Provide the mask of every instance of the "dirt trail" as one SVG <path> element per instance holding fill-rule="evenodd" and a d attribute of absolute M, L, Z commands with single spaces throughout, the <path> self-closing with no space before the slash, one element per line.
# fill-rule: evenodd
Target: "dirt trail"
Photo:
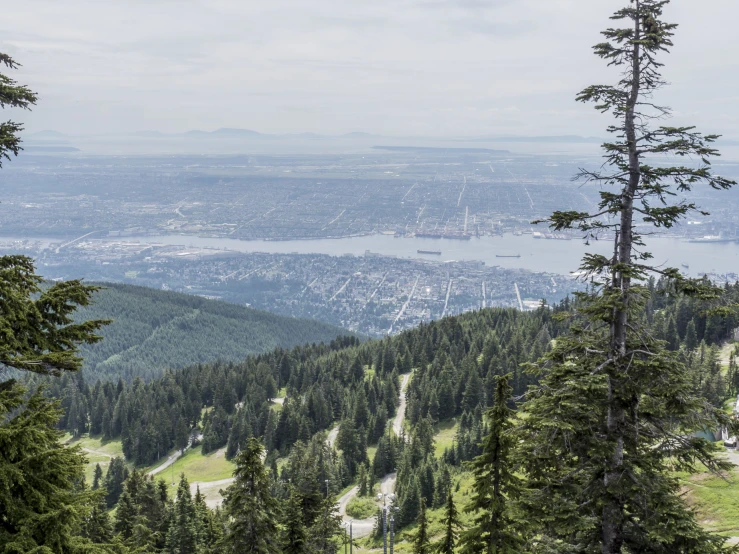
<path fill-rule="evenodd" d="M 166 460 L 163 464 L 152 470 L 147 475 L 151 476 L 155 475 L 163 471 L 172 465 L 182 455 L 182 451 L 178 450 Z"/>
<path fill-rule="evenodd" d="M 333 448 L 335 445 L 339 430 L 339 425 L 336 425 L 328 434 L 327 439 L 326 441 L 329 446 Z"/>
<path fill-rule="evenodd" d="M 403 422 L 405 417 L 406 405 L 406 392 L 411 373 L 407 373 L 402 378 L 399 397 L 399 406 L 395 417 L 393 421 L 393 430 L 396 435 L 400 436 L 403 429 Z"/>
<path fill-rule="evenodd" d="M 375 516 L 365 519 L 358 520 L 350 518 L 345 511 L 349 503 L 359 492 L 359 487 L 355 486 L 342 496 L 338 501 L 339 513 L 347 529 L 350 521 L 352 525 L 353 536 L 359 538 L 369 536 L 374 528 L 375 520 Z M 400 400 L 398 410 L 392 424 L 392 428 L 396 435 L 400 436 L 402 431 L 406 408 L 406 393 L 411 373 L 402 376 L 399 397 Z M 384 476 L 381 481 L 380 486 L 380 492 L 388 496 L 394 493 L 397 478 L 397 474 L 394 472 Z M 338 426 L 329 435 L 329 439 L 334 431 L 338 432 Z"/>

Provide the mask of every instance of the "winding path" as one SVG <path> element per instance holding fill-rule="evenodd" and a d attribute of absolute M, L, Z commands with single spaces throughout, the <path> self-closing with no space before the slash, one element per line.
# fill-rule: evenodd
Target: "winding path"
<path fill-rule="evenodd" d="M 173 455 L 169 456 L 167 460 L 162 464 L 154 469 L 148 472 L 148 475 L 151 476 L 155 475 L 163 471 L 172 465 L 182 454 L 182 450 L 177 450 Z"/>
<path fill-rule="evenodd" d="M 328 434 L 326 441 L 329 446 L 333 448 L 335 445 L 337 438 L 339 430 L 339 425 L 337 424 Z"/>
<path fill-rule="evenodd" d="M 355 486 L 338 499 L 338 508 L 344 524 L 348 528 L 350 521 L 352 525 L 353 536 L 358 538 L 365 537 L 371 534 L 374 528 L 375 520 L 375 516 L 364 519 L 353 519 L 347 515 L 346 509 L 351 499 L 357 495 L 359 490 L 359 486 Z M 411 373 L 402 376 L 399 397 L 399 406 L 395 417 L 392 424 L 392 428 L 396 435 L 400 436 L 402 432 L 406 408 L 406 393 Z M 397 478 L 397 474 L 394 472 L 384 476 L 380 483 L 380 491 L 384 494 L 388 495 L 394 493 Z M 329 435 L 329 444 L 331 444 L 331 434 L 338 431 L 338 426 L 333 429 Z M 335 441 L 335 434 L 332 439 Z"/>

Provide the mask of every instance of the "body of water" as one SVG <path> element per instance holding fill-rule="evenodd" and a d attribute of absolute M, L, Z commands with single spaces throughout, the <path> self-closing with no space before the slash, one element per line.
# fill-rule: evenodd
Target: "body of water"
<path fill-rule="evenodd" d="M 249 240 L 181 235 L 160 235 L 113 238 L 97 238 L 93 235 L 82 240 L 94 242 L 133 242 L 201 248 L 221 249 L 246 253 L 257 252 L 292 254 L 361 255 L 367 252 L 390 256 L 446 262 L 455 261 L 482 261 L 488 266 L 565 274 L 577 271 L 583 254 L 587 252 L 611 255 L 613 246 L 609 240 L 591 241 L 589 245 L 580 240 L 535 239 L 531 234 L 518 235 L 488 236 L 466 240 L 415 238 L 396 238 L 391 235 L 373 235 L 332 239 L 293 240 L 279 241 Z M 694 276 L 710 273 L 726 274 L 731 273 L 739 274 L 739 242 L 690 242 L 676 238 L 646 237 L 646 250 L 654 255 L 652 262 L 656 265 L 679 267 L 684 273 Z M 0 237 L 0 245 L 10 246 L 12 241 L 29 240 L 54 249 L 70 239 Z M 423 254 L 418 251 L 434 251 L 441 254 Z"/>
<path fill-rule="evenodd" d="M 367 236 L 330 239 L 276 241 L 248 240 L 171 235 L 140 237 L 133 239 L 141 242 L 207 248 L 225 249 L 242 252 L 253 252 L 346 255 L 363 255 L 367 252 L 403 258 L 417 258 L 436 261 L 483 261 L 486 265 L 565 274 L 576 271 L 585 251 L 609 255 L 613 247 L 610 241 L 591 241 L 588 246 L 579 240 L 563 240 L 535 239 L 531 234 L 473 238 L 467 241 L 446 239 L 403 238 L 380 234 Z M 693 276 L 705 273 L 739 273 L 739 242 L 689 242 L 674 238 L 653 237 L 646 239 L 646 250 L 654 254 L 654 264 L 676 267 Z M 441 252 L 441 255 L 417 253 L 419 250 Z M 496 256 L 521 256 L 517 257 L 500 257 Z"/>

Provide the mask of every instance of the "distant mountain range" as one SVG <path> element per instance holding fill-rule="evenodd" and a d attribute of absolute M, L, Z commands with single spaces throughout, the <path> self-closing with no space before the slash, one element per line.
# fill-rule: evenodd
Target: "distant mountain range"
<path fill-rule="evenodd" d="M 28 141 L 65 142 L 77 138 L 84 138 L 96 136 L 101 137 L 113 137 L 120 136 L 154 138 L 182 138 L 205 139 L 275 139 L 298 138 L 318 139 L 335 138 L 375 138 L 381 136 L 362 132 L 352 132 L 339 135 L 323 135 L 309 132 L 296 134 L 267 134 L 248 129 L 234 128 L 220 128 L 213 131 L 193 130 L 182 133 L 165 133 L 154 130 L 148 130 L 129 133 L 118 133 L 98 135 L 70 135 L 51 130 L 45 130 L 30 134 L 23 138 Z"/>
<path fill-rule="evenodd" d="M 138 137 L 156 139 L 179 138 L 203 140 L 274 140 L 297 139 L 393 139 L 462 142 L 482 142 L 523 143 L 600 144 L 608 139 L 600 137 L 573 135 L 499 136 L 417 137 L 411 136 L 404 137 L 398 136 L 393 137 L 362 132 L 353 132 L 337 135 L 324 135 L 310 132 L 290 134 L 268 134 L 249 129 L 235 128 L 220 128 L 213 131 L 193 130 L 182 133 L 163 133 L 159 131 L 150 130 L 128 133 L 120 133 L 97 135 L 70 135 L 51 130 L 45 130 L 27 135 L 25 139 L 30 143 L 53 142 L 59 144 L 64 144 L 76 138 L 109 137 Z M 721 138 L 718 143 L 725 145 L 739 145 L 739 140 L 725 139 Z"/>
<path fill-rule="evenodd" d="M 400 152 L 427 153 L 445 153 L 443 152 L 462 154 L 503 154 L 510 154 L 510 151 L 506 150 L 496 150 L 484 148 L 446 147 L 429 147 L 407 146 L 373 146 L 372 149 Z"/>

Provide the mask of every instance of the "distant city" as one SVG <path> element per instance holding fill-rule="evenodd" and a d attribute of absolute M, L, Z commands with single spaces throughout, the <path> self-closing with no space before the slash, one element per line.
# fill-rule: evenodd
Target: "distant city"
<path fill-rule="evenodd" d="M 581 284 L 568 274 L 578 267 L 554 268 L 544 261 L 525 271 L 520 251 L 501 250 L 493 264 L 473 254 L 451 260 L 447 254 L 454 244 L 484 237 L 527 235 L 543 239 L 582 239 L 578 234 L 551 234 L 545 226 L 533 227 L 531 222 L 558 210 L 587 210 L 600 201 L 595 188 L 570 181 L 580 167 L 600 163 L 597 157 L 556 155 L 518 155 L 497 149 L 378 147 L 351 154 L 318 155 L 168 156 L 91 156 L 78 153 L 28 154 L 6 165 L 0 175 L 0 252 L 25 252 L 37 259 L 42 274 L 51 279 L 81 277 L 90 280 L 124 282 L 188 292 L 290 315 L 313 317 L 373 336 L 396 332 L 442 316 L 489 306 L 509 306 L 531 310 L 543 300 L 556 303 Z M 668 231 L 670 237 L 707 242 L 736 241 L 739 224 L 739 190 L 717 194 L 702 189 L 690 198 L 712 215 Z M 379 248 L 351 255 L 305 252 L 298 240 L 388 235 L 403 240 L 427 238 L 450 246 L 418 246 L 418 259 L 393 256 Z M 236 252 L 227 245 L 183 246 L 154 239 L 173 235 L 245 240 L 290 241 L 287 251 Z M 739 164 L 725 162 L 721 170 L 729 176 L 739 177 Z M 720 278 L 733 278 L 728 270 Z"/>

